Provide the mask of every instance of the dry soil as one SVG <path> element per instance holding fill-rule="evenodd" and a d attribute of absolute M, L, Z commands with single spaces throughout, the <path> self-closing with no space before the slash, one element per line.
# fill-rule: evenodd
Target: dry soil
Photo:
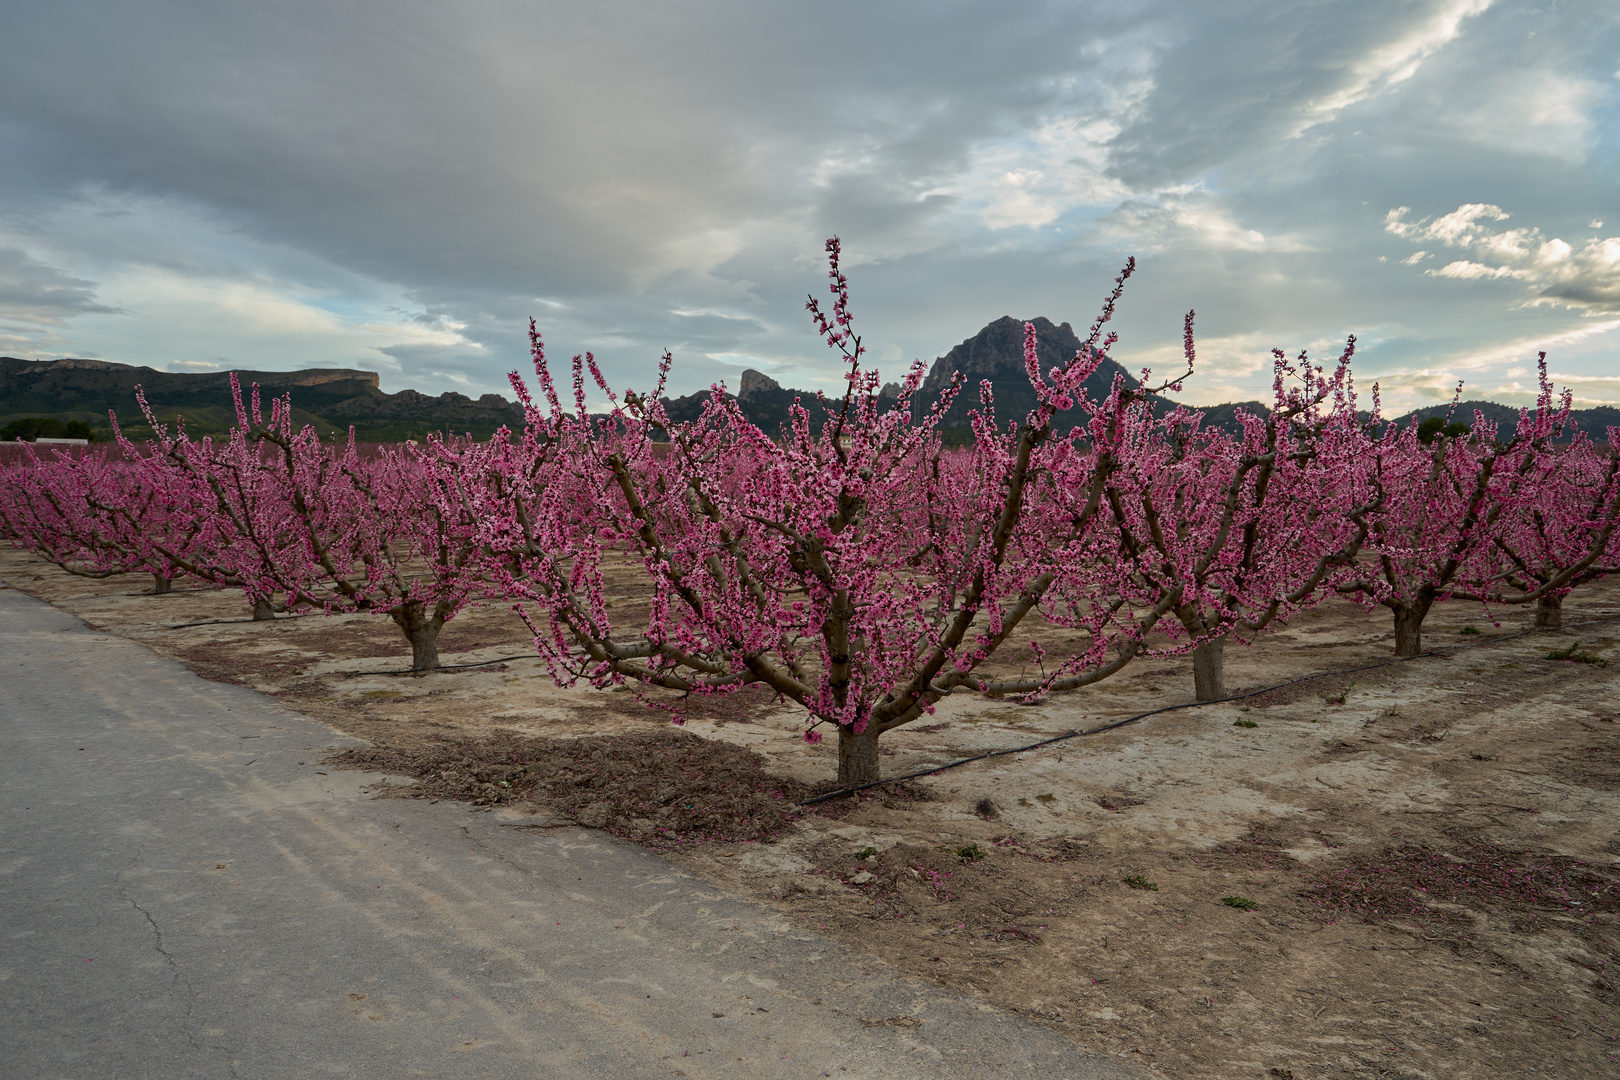
<path fill-rule="evenodd" d="M 1319 675 L 1246 700 L 1163 713 L 1115 730 L 986 760 L 806 808 L 795 804 L 831 787 L 835 748 L 803 744 L 794 710 L 757 691 L 684 706 L 684 728 L 669 723 L 675 699 L 556 686 L 531 658 L 525 625 L 500 605 L 466 610 L 441 637 L 443 662 L 486 666 L 399 676 L 409 654 L 393 625 L 381 616 L 316 616 L 251 623 L 239 595 L 186 587 L 155 597 L 145 577 L 84 580 L 11 550 L 0 552 L 0 580 L 185 663 L 207 678 L 243 683 L 372 744 L 370 749 L 307 768 L 381 767 L 419 779 L 383 787 L 378 796 L 457 799 L 537 829 L 575 821 L 620 834 L 890 964 L 1046 1023 L 1081 1044 L 1176 1078 L 1591 1077 L 1620 1075 L 1620 831 L 1620 583 L 1583 587 L 1566 602 L 1566 630 L 1528 633 L 1529 612 L 1506 611 L 1495 625 L 1475 604 L 1445 603 L 1429 616 L 1425 642 L 1441 654 L 1337 675 L 1391 658 L 1389 617 L 1335 601 L 1249 647 L 1228 649 L 1228 687 L 1241 692 Z M 1191 700 L 1188 662 L 1146 659 L 1107 683 L 1027 707 L 959 692 L 924 721 L 883 736 L 884 774 L 895 777 Z M 632 623 L 641 591 L 628 576 L 615 603 Z"/>

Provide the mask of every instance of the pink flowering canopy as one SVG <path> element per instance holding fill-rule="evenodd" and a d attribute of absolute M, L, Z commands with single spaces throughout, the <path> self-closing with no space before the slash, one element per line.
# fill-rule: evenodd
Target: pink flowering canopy
<path fill-rule="evenodd" d="M 542 653 L 559 680 L 604 686 L 629 681 L 707 695 L 759 684 L 806 710 L 810 740 L 829 725 L 851 746 L 840 775 L 870 772 L 877 735 L 932 712 L 939 699 L 957 689 L 1032 697 L 1106 678 L 1129 661 L 1182 592 L 1173 582 L 1150 603 L 1137 603 L 1108 494 L 1124 477 L 1154 474 L 1169 442 L 1156 393 L 1116 383 L 1105 401 L 1091 401 L 1082 389 L 1115 340 L 1104 331 L 1133 266 L 1127 266 L 1077 355 L 1061 367 L 1040 370 L 1033 327 L 1026 330 L 1026 368 L 1039 405 L 1021 421 L 998 427 L 988 407 L 973 415 L 974 444 L 961 452 L 944 449 L 936 431 L 960 381 L 919 418 L 911 407 L 925 370 L 914 364 L 895 399 L 879 399 L 879 373 L 865 369 L 836 238 L 828 243 L 831 312 L 812 297 L 807 306 L 821 335 L 846 363 L 844 395 L 796 403 L 780 435 L 760 431 L 717 386 L 696 421 L 673 422 L 661 404 L 667 354 L 652 394 L 616 393 L 588 354 L 573 359 L 573 408 L 564 408 L 536 335 L 534 366 L 544 407 L 516 380 L 530 420 L 521 447 L 503 434 L 476 455 L 443 459 L 445 470 L 464 474 L 445 501 L 481 508 L 480 542 L 498 555 L 502 585 L 525 602 Z M 1010 680 L 984 677 L 979 670 L 1036 611 L 1049 623 L 1079 633 L 1080 650 L 1051 656 L 1034 643 L 1037 674 Z M 609 603 L 608 560 L 625 555 L 637 561 L 653 592 L 645 625 L 617 626 Z M 1067 430 L 1055 426 L 1057 413 L 1078 407 L 1089 419 Z M 587 409 L 587 376 L 608 404 L 605 416 Z M 475 458 L 495 474 L 482 482 L 466 478 Z"/>
<path fill-rule="evenodd" d="M 1426 612 L 1449 596 L 1487 605 L 1537 604 L 1537 625 L 1554 625 L 1568 591 L 1620 567 L 1620 458 L 1584 434 L 1561 446 L 1571 399 L 1554 397 L 1542 363 L 1541 398 L 1505 433 L 1476 416 L 1467 433 L 1423 442 L 1416 424 L 1400 428 L 1359 410 L 1350 370 L 1354 338 L 1332 366 L 1275 352 L 1273 408 L 1221 431 L 1160 396 L 1193 372 L 1193 314 L 1184 323 L 1185 371 L 1155 387 L 1118 378 L 1099 401 L 1085 391 L 1116 341 L 1107 329 L 1135 263 L 1124 268 L 1075 356 L 1043 371 L 1034 326 L 1025 326 L 1024 361 L 1037 405 L 1021 419 L 998 423 L 990 384 L 967 388 L 959 375 L 927 409 L 915 403 L 925 371 L 917 362 L 887 398 L 855 327 L 838 238 L 827 241 L 829 303 L 812 296 L 806 306 L 821 337 L 844 364 L 844 392 L 795 402 L 783 431 L 763 431 L 716 385 L 695 420 L 675 422 L 664 407 L 668 352 L 649 392 L 615 391 L 589 353 L 572 358 L 570 387 L 559 387 L 531 322 L 534 387 L 512 375 L 526 423 L 483 442 L 453 438 L 374 452 L 294 426 L 290 397 L 263 404 L 232 381 L 237 425 L 221 439 L 193 439 L 148 417 L 155 438 L 82 453 L 25 454 L 0 483 L 0 525 L 8 539 L 83 575 L 146 572 L 240 589 L 258 607 L 386 614 L 411 644 L 414 669 L 436 667 L 438 630 L 472 599 L 511 601 L 529 622 L 538 654 L 560 685 L 659 687 L 686 695 L 722 695 L 756 685 L 803 710 L 807 740 L 838 732 L 840 784 L 875 782 L 879 735 L 931 713 L 948 694 L 970 692 L 1033 700 L 1107 679 L 1139 656 L 1192 654 L 1197 697 L 1220 698 L 1225 642 L 1245 644 L 1326 596 L 1347 595 L 1393 612 L 1397 654 L 1417 654 Z M 938 429 L 957 394 L 976 393 L 969 445 L 946 447 Z M 615 603 L 628 575 L 648 601 L 645 612 Z"/>

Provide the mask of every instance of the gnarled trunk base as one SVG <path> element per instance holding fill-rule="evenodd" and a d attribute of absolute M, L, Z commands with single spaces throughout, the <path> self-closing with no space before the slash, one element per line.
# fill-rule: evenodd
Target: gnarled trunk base
<path fill-rule="evenodd" d="M 1534 625 L 1539 629 L 1547 629 L 1560 628 L 1562 624 L 1562 609 L 1563 595 L 1549 593 L 1538 600 Z"/>
<path fill-rule="evenodd" d="M 878 754 L 878 732 L 870 725 L 864 733 L 856 734 L 849 727 L 839 726 L 837 783 L 842 787 L 849 787 L 876 782 L 881 778 Z"/>
<path fill-rule="evenodd" d="M 1427 613 L 1428 605 L 1399 607 L 1394 608 L 1395 652 L 1396 657 L 1409 657 L 1418 655 L 1423 651 L 1421 633 L 1422 623 Z"/>
<path fill-rule="evenodd" d="M 171 593 L 172 589 L 172 579 L 163 576 L 159 574 L 153 573 L 154 583 L 153 595 L 163 595 Z"/>
<path fill-rule="evenodd" d="M 252 608 L 252 621 L 259 621 L 273 620 L 275 616 L 274 605 L 269 599 L 259 599 L 254 602 Z"/>
<path fill-rule="evenodd" d="M 1192 655 L 1195 689 L 1195 699 L 1199 701 L 1211 701 L 1226 697 L 1223 666 L 1225 638 L 1216 638 L 1195 648 Z"/>
<path fill-rule="evenodd" d="M 407 602 L 388 613 L 410 643 L 412 650 L 412 672 L 423 672 L 438 667 L 437 636 L 443 625 L 443 619 L 438 615 L 428 616 L 419 602 Z"/>

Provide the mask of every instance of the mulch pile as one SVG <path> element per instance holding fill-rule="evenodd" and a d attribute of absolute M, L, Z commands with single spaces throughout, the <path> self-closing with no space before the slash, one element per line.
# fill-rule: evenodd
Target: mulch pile
<path fill-rule="evenodd" d="M 1613 871 L 1563 856 L 1514 851 L 1475 841 L 1448 853 L 1413 844 L 1388 848 L 1376 856 L 1353 856 L 1341 869 L 1312 883 L 1302 894 L 1330 914 L 1370 922 L 1388 919 L 1427 921 L 1456 920 L 1456 915 L 1434 909 L 1436 903 L 1462 906 L 1479 911 L 1503 909 L 1587 915 L 1620 911 L 1620 879 Z"/>
<path fill-rule="evenodd" d="M 527 802 L 539 805 L 580 824 L 627 837 L 654 849 L 692 843 L 757 841 L 773 838 L 800 816 L 794 803 L 815 793 L 803 783 L 765 773 L 762 758 L 749 750 L 678 731 L 562 739 L 500 735 L 484 739 L 441 738 L 422 748 L 367 747 L 345 751 L 327 760 L 333 766 L 416 776 L 416 784 L 386 786 L 382 794 L 398 797 L 459 800 L 482 806 Z"/>

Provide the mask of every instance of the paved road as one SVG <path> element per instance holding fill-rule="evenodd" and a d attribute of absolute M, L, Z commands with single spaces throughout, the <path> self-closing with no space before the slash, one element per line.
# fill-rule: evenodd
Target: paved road
<path fill-rule="evenodd" d="M 577 829 L 538 833 L 453 804 L 371 800 L 362 789 L 375 775 L 317 771 L 324 752 L 354 741 L 246 689 L 205 682 L 175 663 L 12 590 L 0 588 L 0 1073 L 8 1080 L 356 1076 L 458 1078 L 812 1077 L 869 1078 L 1009 1077 L 1142 1079 L 1120 1061 L 1085 1054 L 1052 1033 L 897 974 L 603 834 Z"/>

